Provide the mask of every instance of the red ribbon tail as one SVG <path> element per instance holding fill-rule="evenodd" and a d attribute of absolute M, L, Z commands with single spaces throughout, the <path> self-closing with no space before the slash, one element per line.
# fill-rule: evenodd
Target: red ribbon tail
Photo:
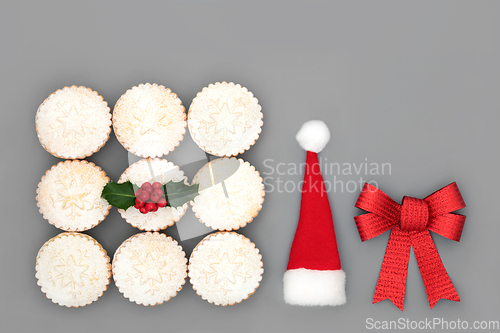
<path fill-rule="evenodd" d="M 392 229 L 383 261 L 373 300 L 373 304 L 388 299 L 403 312 L 404 306 L 405 288 L 406 284 L 408 263 L 411 249 L 411 240 L 407 232 L 402 232 L 398 225 Z"/>
<path fill-rule="evenodd" d="M 443 264 L 430 234 L 428 230 L 420 232 L 411 232 L 410 234 L 411 242 L 413 246 L 415 255 L 421 274 L 431 310 L 440 299 L 445 299 L 460 302 L 460 298 L 447 273 Z"/>

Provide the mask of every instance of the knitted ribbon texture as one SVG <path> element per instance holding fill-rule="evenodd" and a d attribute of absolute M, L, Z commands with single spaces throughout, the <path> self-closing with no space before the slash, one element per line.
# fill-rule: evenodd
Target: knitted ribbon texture
<path fill-rule="evenodd" d="M 458 242 L 461 236 L 466 216 L 451 213 L 466 206 L 455 182 L 450 184 L 423 199 L 419 199 L 405 196 L 401 205 L 397 203 L 375 186 L 365 183 L 355 206 L 369 213 L 354 217 L 362 242 L 373 238 L 391 229 L 391 232 L 373 299 L 373 304 L 388 299 L 403 311 L 408 264 L 411 246 L 413 248 L 423 281 L 429 303 L 432 309 L 441 298 L 459 302 L 460 298 L 445 269 L 432 239 L 429 231 Z"/>

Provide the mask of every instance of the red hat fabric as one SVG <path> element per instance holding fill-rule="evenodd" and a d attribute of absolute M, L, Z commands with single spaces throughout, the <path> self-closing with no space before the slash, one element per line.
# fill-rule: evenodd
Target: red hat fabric
<path fill-rule="evenodd" d="M 284 298 L 287 303 L 294 305 L 312 306 L 317 305 L 341 305 L 346 303 L 345 286 L 345 274 L 341 268 L 331 209 L 320 168 L 317 153 L 321 151 L 329 141 L 330 135 L 328 128 L 323 121 L 310 121 L 305 123 L 299 131 L 296 137 L 300 144 L 307 152 L 304 180 L 302 188 L 302 192 L 299 221 L 291 249 L 287 269 L 284 275 Z"/>

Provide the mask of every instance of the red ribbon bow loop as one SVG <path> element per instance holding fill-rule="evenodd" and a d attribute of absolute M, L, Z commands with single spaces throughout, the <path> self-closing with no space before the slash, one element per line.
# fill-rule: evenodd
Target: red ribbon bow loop
<path fill-rule="evenodd" d="M 411 246 L 413 246 L 415 255 L 421 274 L 429 303 L 432 309 L 441 298 L 459 302 L 460 298 L 451 281 L 445 269 L 429 232 L 432 231 L 444 237 L 459 242 L 466 216 L 451 212 L 466 207 L 456 183 L 450 184 L 423 199 L 419 199 L 405 196 L 401 206 L 375 186 L 365 183 L 356 203 L 355 207 L 365 210 L 369 213 L 354 217 L 362 242 L 378 236 L 388 230 L 392 229 L 383 261 L 374 296 L 373 303 L 379 302 L 385 299 L 391 300 L 399 309 L 403 311 L 408 264 Z"/>

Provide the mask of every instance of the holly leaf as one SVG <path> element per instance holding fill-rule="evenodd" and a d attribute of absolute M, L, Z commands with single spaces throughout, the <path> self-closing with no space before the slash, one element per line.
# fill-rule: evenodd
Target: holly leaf
<path fill-rule="evenodd" d="M 109 204 L 121 209 L 127 210 L 130 207 L 135 205 L 135 194 L 134 190 L 133 185 L 130 181 L 118 184 L 112 181 L 105 185 L 103 189 L 101 196 L 102 197 L 107 200 Z"/>
<path fill-rule="evenodd" d="M 198 195 L 199 184 L 187 185 L 182 181 L 176 182 L 170 181 L 164 185 L 164 192 L 166 193 L 167 201 L 167 205 L 171 207 L 175 208 L 179 207 L 192 200 Z"/>

